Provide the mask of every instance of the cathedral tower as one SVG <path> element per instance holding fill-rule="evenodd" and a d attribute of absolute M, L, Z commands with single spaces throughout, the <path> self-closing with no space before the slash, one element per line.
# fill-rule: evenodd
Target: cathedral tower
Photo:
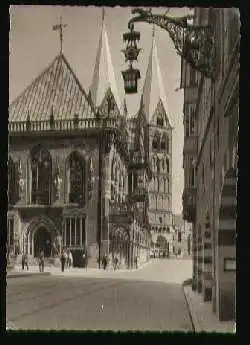
<path fill-rule="evenodd" d="M 149 185 L 149 222 L 153 243 L 159 234 L 167 238 L 172 224 L 172 132 L 173 128 L 170 121 L 162 78 L 158 57 L 154 31 L 153 32 L 152 44 L 141 100 L 141 107 L 143 107 L 148 123 L 149 133 L 149 159 L 151 164 L 153 175 L 152 179 Z"/>

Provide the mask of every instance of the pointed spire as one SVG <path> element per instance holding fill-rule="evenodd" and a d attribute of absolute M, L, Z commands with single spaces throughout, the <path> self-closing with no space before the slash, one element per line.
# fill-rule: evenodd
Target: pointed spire
<path fill-rule="evenodd" d="M 155 26 L 153 26 L 152 35 L 152 43 L 146 75 L 144 84 L 143 91 L 141 98 L 141 107 L 144 106 L 144 109 L 148 122 L 151 122 L 153 116 L 159 103 L 161 102 L 163 106 L 168 117 L 169 122 L 171 122 L 169 116 L 168 109 L 165 92 L 161 71 L 159 63 L 158 54 L 157 48 L 155 40 Z"/>
<path fill-rule="evenodd" d="M 118 92 L 112 60 L 111 55 L 109 42 L 105 24 L 105 11 L 103 7 L 102 12 L 102 24 L 97 53 L 96 60 L 92 82 L 90 89 L 90 92 L 93 104 L 96 107 L 100 106 L 108 89 L 110 88 L 120 111 L 121 108 L 121 103 L 119 97 Z"/>

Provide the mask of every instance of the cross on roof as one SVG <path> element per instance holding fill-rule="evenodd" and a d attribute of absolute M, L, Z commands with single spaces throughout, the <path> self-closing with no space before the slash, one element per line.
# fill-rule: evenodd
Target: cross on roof
<path fill-rule="evenodd" d="M 63 34 L 63 28 L 67 27 L 67 24 L 63 24 L 62 19 L 62 17 L 60 17 L 60 23 L 53 26 L 53 31 L 59 30 L 60 36 L 60 54 L 62 54 L 62 50 Z"/>

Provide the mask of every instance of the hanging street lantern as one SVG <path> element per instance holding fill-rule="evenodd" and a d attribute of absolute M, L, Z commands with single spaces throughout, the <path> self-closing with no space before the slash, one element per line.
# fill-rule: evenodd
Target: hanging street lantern
<path fill-rule="evenodd" d="M 131 68 L 126 71 L 122 72 L 124 80 L 125 88 L 126 93 L 137 93 L 137 80 L 140 74 L 138 70 L 133 70 L 132 66 L 132 62 L 137 59 L 140 49 L 137 48 L 136 41 L 139 41 L 140 37 L 140 33 L 134 30 L 134 22 L 144 22 L 155 25 L 167 31 L 170 37 L 173 42 L 178 55 L 180 55 L 186 62 L 190 64 L 192 68 L 202 73 L 205 77 L 213 79 L 215 74 L 215 51 L 214 36 L 212 28 L 209 26 L 201 26 L 193 24 L 194 15 L 189 15 L 181 17 L 175 17 L 167 16 L 168 11 L 164 14 L 154 14 L 149 10 L 145 10 L 141 8 L 136 8 L 132 10 L 132 14 L 138 14 L 129 21 L 128 26 L 130 32 L 123 35 L 123 40 L 128 42 L 126 49 L 122 51 L 125 55 L 125 62 L 129 61 Z"/>
<path fill-rule="evenodd" d="M 137 93 L 138 79 L 140 79 L 140 72 L 138 69 L 134 69 L 131 64 L 131 66 L 128 69 L 122 72 L 123 77 L 124 81 L 124 85 L 125 91 L 128 95 L 129 94 Z"/>
<path fill-rule="evenodd" d="M 134 27 L 132 24 L 130 27 L 130 31 L 123 34 L 123 41 L 126 42 L 126 48 L 121 51 L 124 53 L 125 58 L 125 62 L 129 62 L 129 68 L 126 70 L 122 72 L 123 77 L 124 81 L 125 93 L 130 94 L 137 93 L 138 78 L 139 80 L 140 78 L 140 72 L 138 69 L 134 69 L 133 66 L 133 61 L 137 61 L 139 53 L 140 53 L 141 49 L 137 47 L 137 43 L 140 39 L 140 34 L 138 31 L 134 31 Z"/>

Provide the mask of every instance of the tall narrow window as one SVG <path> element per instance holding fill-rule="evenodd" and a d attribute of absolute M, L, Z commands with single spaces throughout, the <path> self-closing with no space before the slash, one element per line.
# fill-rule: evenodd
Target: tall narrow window
<path fill-rule="evenodd" d="M 11 206 L 12 205 L 16 203 L 18 198 L 17 179 L 17 164 L 15 164 L 11 158 L 9 158 L 8 163 L 8 202 Z"/>
<path fill-rule="evenodd" d="M 164 123 L 162 116 L 158 116 L 157 119 L 157 125 L 162 127 Z"/>
<path fill-rule="evenodd" d="M 190 180 L 191 184 L 191 187 L 194 187 L 195 185 L 195 167 L 192 167 L 191 172 L 191 182 Z"/>
<path fill-rule="evenodd" d="M 37 204 L 46 205 L 50 204 L 51 200 L 52 176 L 52 161 L 51 156 L 48 150 L 43 148 L 38 144 L 31 152 L 31 158 L 32 180 L 32 193 L 31 198 L 33 204 Z"/>
<path fill-rule="evenodd" d="M 161 139 L 161 150 L 166 150 L 167 148 L 167 139 L 168 139 L 166 135 L 167 134 L 164 134 Z"/>
<path fill-rule="evenodd" d="M 152 149 L 158 150 L 160 146 L 160 137 L 159 133 L 155 133 L 154 137 L 153 138 L 152 145 Z"/>
<path fill-rule="evenodd" d="M 170 159 L 166 158 L 166 170 L 169 175 L 169 160 Z"/>
<path fill-rule="evenodd" d="M 8 229 L 7 238 L 8 246 L 11 247 L 14 245 L 14 219 L 10 219 L 12 218 L 8 219 L 7 228 Z"/>
<path fill-rule="evenodd" d="M 85 190 L 85 181 L 84 164 L 84 160 L 78 153 L 74 152 L 70 155 L 69 163 L 70 175 L 70 185 L 69 202 L 74 203 L 78 203 L 82 204 L 84 202 Z"/>
<path fill-rule="evenodd" d="M 193 105 L 190 105 L 189 112 L 190 110 L 190 124 L 189 122 L 190 127 L 189 131 L 189 135 L 194 135 L 195 133 L 195 105 L 191 104 Z"/>

